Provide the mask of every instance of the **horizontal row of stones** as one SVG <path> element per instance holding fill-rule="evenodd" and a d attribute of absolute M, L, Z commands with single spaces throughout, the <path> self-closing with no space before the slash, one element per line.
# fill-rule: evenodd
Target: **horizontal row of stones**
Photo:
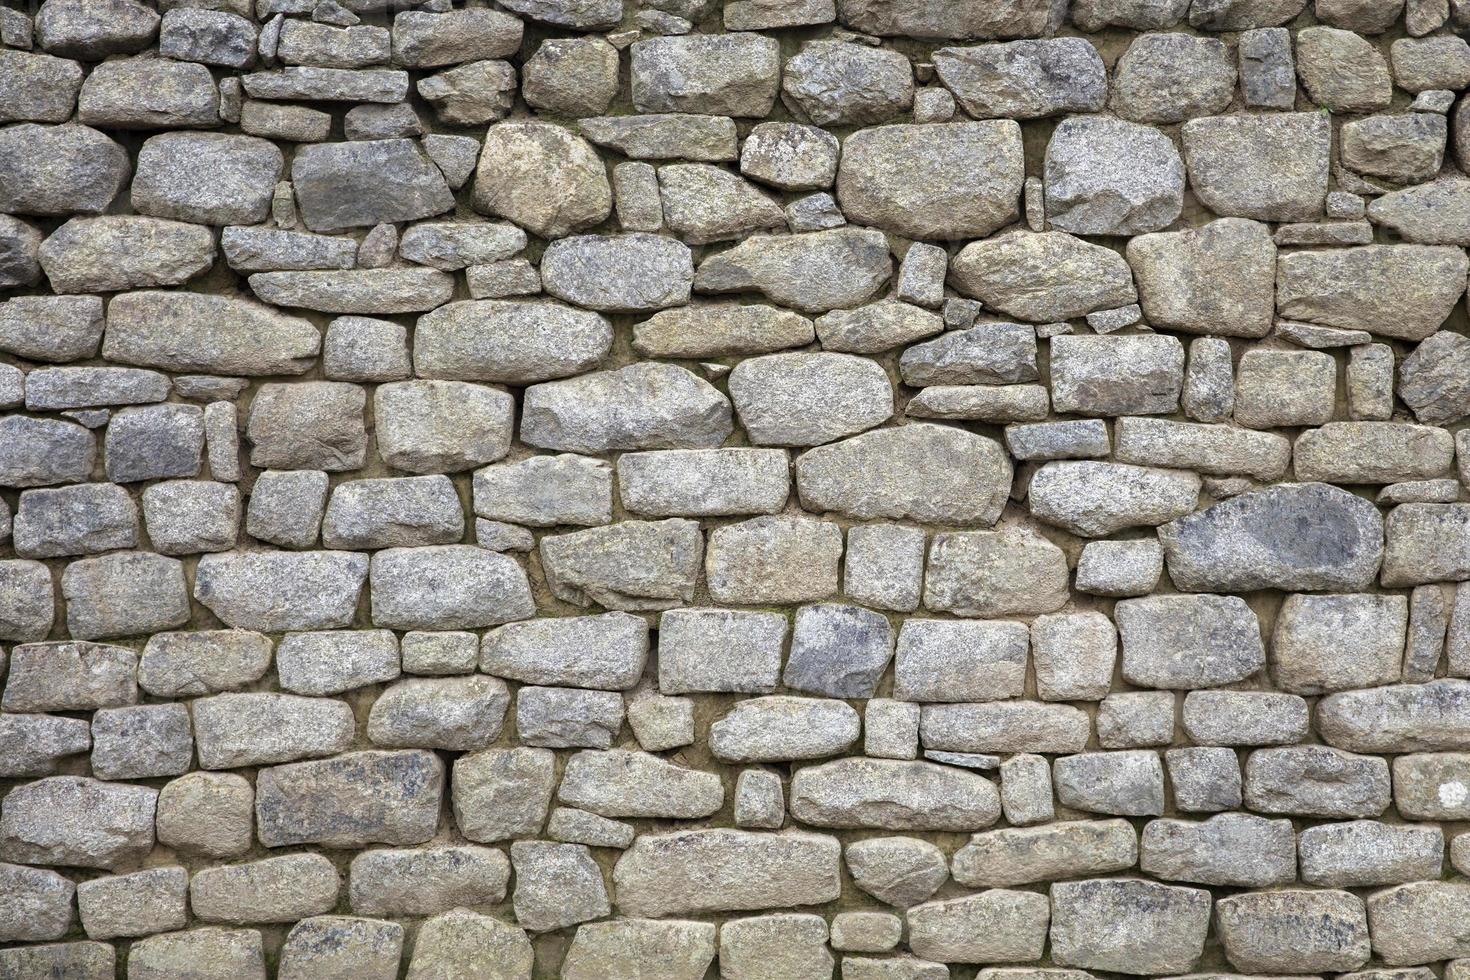
<path fill-rule="evenodd" d="M 487 980 L 703 980 L 905 980 L 941 980 L 974 963 L 980 980 L 1084 980 L 1101 973 L 1358 973 L 1360 980 L 1470 979 L 1470 687 L 1470 435 L 1470 342 L 1459 331 L 1470 247 L 1470 5 L 1461 0 L 952 0 L 508 0 L 457 8 L 451 0 L 45 0 L 33 16 L 0 6 L 0 511 L 0 979 Z"/>

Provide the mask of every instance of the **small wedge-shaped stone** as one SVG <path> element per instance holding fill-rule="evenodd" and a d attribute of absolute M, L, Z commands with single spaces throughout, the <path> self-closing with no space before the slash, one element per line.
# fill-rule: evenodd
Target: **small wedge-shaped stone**
<path fill-rule="evenodd" d="M 535 604 L 524 569 L 509 556 L 468 545 L 446 545 L 417 548 L 393 548 L 374 553 L 371 565 L 371 605 L 375 625 L 399 629 L 470 629 L 530 618 L 535 614 Z"/>
<path fill-rule="evenodd" d="M 154 847 L 154 814 L 158 791 L 152 788 L 75 776 L 52 776 L 12 788 L 0 806 L 0 861 L 111 869 L 137 863 Z"/>
<path fill-rule="evenodd" d="M 508 624 L 485 634 L 481 647 L 480 669 L 487 673 L 529 684 L 578 687 L 620 691 L 633 688 L 641 677 L 650 646 L 648 624 L 639 617 L 617 611 L 596 616 L 546 618 Z"/>
<path fill-rule="evenodd" d="M 883 233 L 871 228 L 839 228 L 785 236 L 751 236 L 729 249 L 704 259 L 695 274 L 694 289 L 701 293 L 759 292 L 778 305 L 815 313 L 858 306 L 871 298 L 893 273 L 893 262 Z"/>
<path fill-rule="evenodd" d="M 844 702 L 833 699 L 780 696 L 771 696 L 741 701 L 724 717 L 712 724 L 709 735 L 710 752 L 718 759 L 726 763 L 774 762 L 821 758 L 842 753 L 857 740 L 861 728 L 858 713 Z"/>
<path fill-rule="evenodd" d="M 321 349 L 321 334 L 310 320 L 284 314 L 256 302 L 224 296 L 177 291 L 140 291 L 115 296 L 110 303 L 102 355 L 111 361 L 180 372 L 199 372 L 228 375 L 265 375 L 300 374 L 309 368 Z"/>
<path fill-rule="evenodd" d="M 615 609 L 645 610 L 664 609 L 690 601 L 703 557 L 703 539 L 696 521 L 673 519 L 658 522 L 624 521 L 610 526 L 542 538 L 539 547 L 548 585 L 559 598 L 581 605 L 596 603 Z"/>
<path fill-rule="evenodd" d="M 322 760 L 290 764 L 260 770 L 256 784 L 256 816 L 259 839 L 267 848 L 310 843 L 336 848 L 360 848 L 374 843 L 409 845 L 425 842 L 435 835 L 445 778 L 444 764 L 432 751 L 357 751 Z"/>
<path fill-rule="evenodd" d="M 955 239 L 984 237 L 1017 218 L 1024 173 L 1019 126 L 1012 120 L 928 125 L 892 125 L 861 130 L 846 140 L 837 179 L 838 198 L 848 219 L 915 239 Z"/>
<path fill-rule="evenodd" d="M 204 555 L 199 561 L 195 576 L 194 596 L 231 627 L 269 632 L 339 628 L 350 624 L 368 569 L 368 556 L 351 552 L 320 551 L 312 552 L 231 552 Z"/>
<path fill-rule="evenodd" d="M 951 262 L 951 281 L 960 292 L 980 299 L 988 306 L 1025 321 L 1044 323 L 1079 317 L 1093 311 L 1127 306 L 1138 301 L 1128 263 L 1112 250 L 1059 231 L 1039 233 L 1019 232 L 966 245 Z"/>
<path fill-rule="evenodd" d="M 613 328 L 603 316 L 549 302 L 482 301 L 455 301 L 419 318 L 414 334 L 414 364 L 417 377 L 529 384 L 580 373 L 597 366 L 612 348 Z"/>
<path fill-rule="evenodd" d="M 1321 737 L 1330 745 L 1356 752 L 1414 752 L 1470 749 L 1470 681 L 1446 678 L 1423 684 L 1399 684 L 1329 695 L 1318 703 L 1317 722 Z"/>
<path fill-rule="evenodd" d="M 211 268 L 216 254 L 213 237 L 208 229 L 196 225 L 139 216 L 114 215 L 88 218 L 73 218 L 50 235 L 40 248 L 39 260 L 55 293 L 105 292 L 181 284 Z"/>
<path fill-rule="evenodd" d="M 1345 891 L 1292 889 L 1231 895 L 1219 899 L 1215 907 L 1217 929 L 1226 958 L 1240 971 L 1284 971 L 1290 973 L 1337 972 L 1359 968 L 1370 958 L 1368 921 L 1362 899 Z"/>
<path fill-rule="evenodd" d="M 1159 533 L 1171 578 L 1178 589 L 1193 591 L 1248 591 L 1264 588 L 1291 590 L 1362 590 L 1373 582 L 1383 556 L 1383 525 L 1378 510 L 1370 502 L 1336 487 L 1320 483 L 1282 484 L 1237 497 L 1161 526 Z"/>
<path fill-rule="evenodd" d="M 803 506 L 814 512 L 835 511 L 859 519 L 911 519 L 927 523 L 988 526 L 996 522 L 1010 492 L 1013 471 L 1009 458 L 995 440 L 960 429 L 929 423 L 916 423 L 881 429 L 810 450 L 798 457 L 795 465 L 797 486 Z"/>
<path fill-rule="evenodd" d="M 1422 340 L 1440 328 L 1464 292 L 1470 262 L 1463 249 L 1441 246 L 1413 245 L 1368 245 L 1355 248 L 1307 250 L 1283 254 L 1278 261 L 1277 306 L 1279 316 L 1347 329 L 1362 329 L 1386 337 L 1413 341 Z"/>
<path fill-rule="evenodd" d="M 793 907 L 831 902 L 840 895 L 840 844 L 835 837 L 803 832 L 761 833 L 727 829 L 706 829 L 641 835 L 617 862 L 613 873 L 618 909 L 625 914 L 658 917 L 677 914 Z"/>
<path fill-rule="evenodd" d="M 200 765 L 208 770 L 272 764 L 345 751 L 351 744 L 354 728 L 353 714 L 346 702 L 325 698 L 309 698 L 286 694 L 260 692 L 218 695 L 193 701 L 193 722 Z"/>
<path fill-rule="evenodd" d="M 1007 828 L 974 834 L 968 843 L 955 852 L 952 863 L 953 878 L 960 884 L 976 887 L 1005 887 L 1120 871 L 1133 867 L 1138 861 L 1138 839 L 1136 831 L 1125 819 L 1105 820 L 1071 820 L 1034 828 Z"/>
<path fill-rule="evenodd" d="M 1163 885 L 1139 879 L 1101 879 L 1053 884 L 1052 889 L 1051 957 L 1055 964 L 1092 970 L 1149 975 L 1189 972 L 1201 956 L 1210 918 L 1211 896 L 1207 890 Z"/>
<path fill-rule="evenodd" d="M 1114 613 L 1122 643 L 1122 667 L 1124 678 L 1136 686 L 1185 689 L 1220 686 L 1248 678 L 1265 667 L 1265 653 L 1257 616 L 1238 596 L 1198 595 L 1136 597 L 1119 601 Z"/>
<path fill-rule="evenodd" d="M 1164 880 L 1233 887 L 1258 888 L 1292 883 L 1296 876 L 1296 843 L 1290 820 L 1271 820 L 1245 813 L 1222 813 L 1200 822 L 1169 819 L 1152 820 L 1144 829 L 1140 844 L 1140 867 L 1145 873 Z"/>
<path fill-rule="evenodd" d="M 97 130 L 81 125 L 42 126 L 29 122 L 0 129 L 0 206 L 0 212 L 39 215 L 99 214 L 105 211 L 132 174 L 127 150 Z"/>
<path fill-rule="evenodd" d="M 542 448 L 592 454 L 614 450 L 711 448 L 722 444 L 733 429 L 730 404 L 722 393 L 686 369 L 674 365 L 648 362 L 566 380 L 534 385 L 526 390 L 521 422 L 521 440 Z"/>
<path fill-rule="evenodd" d="M 636 233 L 617 235 L 584 235 L 556 240 L 546 248 L 539 267 L 544 289 L 556 297 L 589 309 L 617 312 L 650 312 L 687 303 L 694 274 L 693 262 L 688 246 L 665 236 Z"/>
<path fill-rule="evenodd" d="M 539 120 L 494 123 L 486 134 L 476 174 L 473 196 L 475 211 L 503 217 L 544 238 L 556 238 L 603 221 L 612 211 L 612 190 L 602 161 L 589 142 L 560 126 Z"/>
<path fill-rule="evenodd" d="M 1274 292 L 1277 252 L 1267 225 L 1240 218 L 1222 218 L 1195 229 L 1141 235 L 1129 240 L 1125 253 L 1137 284 L 1139 300 L 1145 319 L 1155 327 L 1216 336 L 1264 337 L 1270 330 L 1275 311 Z"/>
<path fill-rule="evenodd" d="M 1107 74 L 1103 61 L 1091 43 L 1081 38 L 1051 38 L 964 47 L 941 48 L 933 53 L 933 62 L 940 81 L 949 89 L 966 113 L 975 118 L 1033 119 L 1066 113 L 1099 111 L 1104 107 L 1107 95 Z"/>
<path fill-rule="evenodd" d="M 994 784 L 982 776 L 959 768 L 942 766 L 927 762 L 860 758 L 849 758 L 802 768 L 792 779 L 790 792 L 792 816 L 806 824 L 834 828 L 939 831 L 971 831 L 988 826 L 1000 817 L 1000 802 Z"/>
<path fill-rule="evenodd" d="M 612 818 L 692 819 L 709 816 L 723 806 L 724 792 L 720 778 L 715 774 L 679 766 L 659 756 L 637 751 L 615 749 L 604 751 L 591 750 L 578 752 L 568 761 L 557 795 L 560 802 Z"/>
<path fill-rule="evenodd" d="M 1040 520 L 1086 537 L 1103 537 L 1128 527 L 1156 526 L 1193 512 L 1201 483 L 1198 475 L 1188 471 L 1155 469 L 1097 461 L 1054 461 L 1044 464 L 1032 478 L 1028 498 L 1032 514 Z"/>

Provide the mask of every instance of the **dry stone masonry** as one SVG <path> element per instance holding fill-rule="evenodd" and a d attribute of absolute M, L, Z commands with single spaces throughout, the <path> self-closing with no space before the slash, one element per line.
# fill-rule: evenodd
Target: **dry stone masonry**
<path fill-rule="evenodd" d="M 1470 980 L 1470 175 L 1470 0 L 0 0 L 0 980 L 1101 980 L 1121 976 Z"/>

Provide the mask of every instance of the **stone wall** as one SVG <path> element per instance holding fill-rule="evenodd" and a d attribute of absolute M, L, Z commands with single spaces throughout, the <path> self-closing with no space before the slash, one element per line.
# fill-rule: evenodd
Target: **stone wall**
<path fill-rule="evenodd" d="M 701 980 L 1076 980 L 1120 974 L 1350 974 L 1363 980 L 1470 979 L 1470 794 L 1470 429 L 1470 346 L 1463 309 L 1470 233 L 1468 0 L 727 0 L 53 0 L 0 3 L 0 980 Z"/>

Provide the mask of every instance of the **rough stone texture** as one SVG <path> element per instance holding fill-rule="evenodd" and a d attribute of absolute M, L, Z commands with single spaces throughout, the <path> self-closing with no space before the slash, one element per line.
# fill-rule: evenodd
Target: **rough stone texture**
<path fill-rule="evenodd" d="M 0 7 L 0 945 L 0 978 L 187 978 L 730 980 L 1080 980 L 1103 975 L 1347 975 L 1359 980 L 1464 980 L 1470 749 L 1470 465 L 1470 347 L 1462 320 L 1470 220 L 1470 6 L 1459 0 L 503 0 L 499 4 L 370 0 L 49 0 Z"/>

